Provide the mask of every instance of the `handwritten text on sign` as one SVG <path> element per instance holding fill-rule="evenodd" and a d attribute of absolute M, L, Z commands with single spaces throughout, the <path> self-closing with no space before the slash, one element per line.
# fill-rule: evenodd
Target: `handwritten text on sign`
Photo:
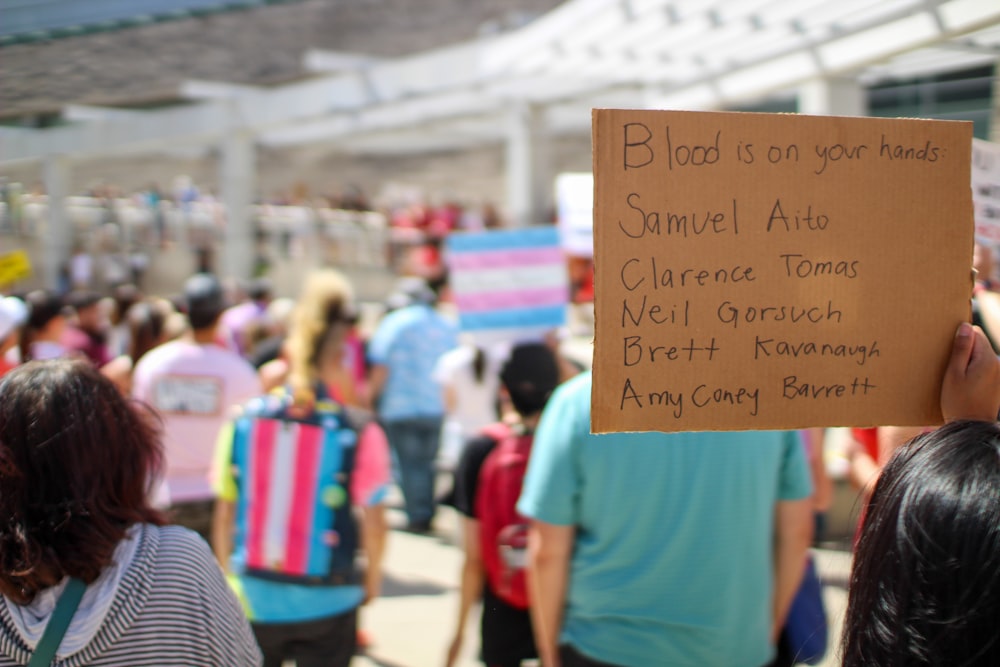
<path fill-rule="evenodd" d="M 924 424 L 939 422 L 939 385 L 955 329 L 969 314 L 973 233 L 970 176 L 971 123 L 755 114 L 594 110 L 596 321 L 592 431 L 597 432 L 650 430 L 673 431 Z"/>

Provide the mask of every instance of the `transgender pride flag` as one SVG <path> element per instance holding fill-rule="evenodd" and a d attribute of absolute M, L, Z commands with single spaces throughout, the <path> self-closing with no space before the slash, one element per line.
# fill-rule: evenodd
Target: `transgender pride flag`
<path fill-rule="evenodd" d="M 346 489 L 338 493 L 337 473 L 341 470 L 341 443 L 337 438 L 348 431 L 316 425 L 268 418 L 239 419 L 235 426 L 233 459 L 241 485 L 237 511 L 237 551 L 249 569 L 306 577 L 322 577 L 330 574 L 332 541 L 338 537 L 333 531 L 335 510 L 346 502 Z"/>
<path fill-rule="evenodd" d="M 452 234 L 447 238 L 446 257 L 452 294 L 459 313 L 460 327 L 463 332 L 474 333 L 480 339 L 486 338 L 516 342 L 541 338 L 544 334 L 565 324 L 569 292 L 565 257 L 560 246 L 558 230 L 554 227 L 531 227 L 518 229 Z"/>

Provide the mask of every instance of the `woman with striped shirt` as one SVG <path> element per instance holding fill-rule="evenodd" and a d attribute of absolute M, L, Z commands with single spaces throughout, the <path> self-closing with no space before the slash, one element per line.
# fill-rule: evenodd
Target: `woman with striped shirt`
<path fill-rule="evenodd" d="M 148 503 L 150 486 L 163 461 L 157 428 L 149 413 L 128 402 L 106 378 L 85 361 L 32 361 L 13 370 L 0 381 L 0 560 L 0 666 L 25 664 L 52 639 L 41 640 L 65 592 L 82 589 L 83 593 L 50 663 L 66 666 L 260 665 L 261 655 L 240 606 L 228 586 L 206 543 L 196 534 L 179 526 L 165 526 L 162 516 Z"/>

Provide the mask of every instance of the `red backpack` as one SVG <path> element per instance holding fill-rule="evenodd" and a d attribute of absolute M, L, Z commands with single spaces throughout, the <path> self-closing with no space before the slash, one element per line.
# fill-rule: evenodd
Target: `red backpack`
<path fill-rule="evenodd" d="M 516 608 L 525 609 L 529 607 L 526 576 L 528 520 L 519 514 L 516 509 L 533 441 L 533 433 L 521 434 L 504 424 L 496 424 L 485 429 L 484 434 L 497 440 L 497 444 L 486 458 L 480 471 L 474 511 L 479 520 L 481 555 L 491 590 L 502 600 Z"/>

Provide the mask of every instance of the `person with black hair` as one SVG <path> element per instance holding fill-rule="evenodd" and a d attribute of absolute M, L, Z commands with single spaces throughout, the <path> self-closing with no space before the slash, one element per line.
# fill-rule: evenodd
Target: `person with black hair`
<path fill-rule="evenodd" d="M 843 663 L 846 667 L 875 667 L 895 665 L 939 665 L 990 666 L 1000 664 L 1000 636 L 995 632 L 1000 613 L 1000 427 L 996 422 L 1000 404 L 1000 364 L 983 332 L 963 323 L 958 332 L 942 388 L 942 413 L 948 423 L 935 431 L 918 436 L 896 451 L 881 473 L 868 503 L 851 573 L 842 641 Z"/>
<path fill-rule="evenodd" d="M 537 657 L 529 610 L 513 604 L 496 590 L 488 575 L 488 551 L 495 549 L 488 527 L 482 530 L 482 523 L 492 511 L 503 512 L 503 508 L 489 508 L 486 503 L 503 503 L 502 494 L 491 494 L 484 472 L 488 458 L 495 455 L 500 442 L 511 436 L 529 438 L 524 444 L 528 446 L 542 411 L 559 382 L 560 375 L 557 357 L 545 343 L 527 343 L 514 347 L 500 372 L 502 390 L 516 412 L 500 429 L 488 428 L 485 433 L 469 441 L 456 467 L 453 505 L 462 516 L 462 538 L 465 557 L 462 571 L 459 613 L 446 661 L 448 667 L 455 663 L 464 641 L 465 622 L 474 602 L 482 597 L 481 645 L 483 662 L 490 667 L 508 667 L 520 665 L 521 661 Z M 511 503 L 518 497 L 514 493 Z"/>
<path fill-rule="evenodd" d="M 255 369 L 237 354 L 217 345 L 216 327 L 227 303 L 221 283 L 214 275 L 201 273 L 188 278 L 184 286 L 184 306 L 192 331 L 181 339 L 169 341 L 146 353 L 136 365 L 133 376 L 132 395 L 156 409 L 163 419 L 166 456 L 166 472 L 160 500 L 173 508 L 175 521 L 198 532 L 207 540 L 210 534 L 213 493 L 208 479 L 217 435 L 229 416 L 232 408 L 259 394 L 262 390 Z"/>
<path fill-rule="evenodd" d="M 446 412 L 439 460 L 446 468 L 453 468 L 466 441 L 475 436 L 486 426 L 498 420 L 498 396 L 500 388 L 499 365 L 496 353 L 492 354 L 470 334 L 462 334 L 460 338 L 460 345 L 442 356 L 435 367 L 432 377 L 441 387 Z"/>
<path fill-rule="evenodd" d="M 44 290 L 34 290 L 25 295 L 25 302 L 28 308 L 28 318 L 22 330 L 19 345 L 20 361 L 43 360 L 69 356 L 70 352 L 60 341 L 68 323 L 66 304 L 63 297 L 55 292 Z"/>

